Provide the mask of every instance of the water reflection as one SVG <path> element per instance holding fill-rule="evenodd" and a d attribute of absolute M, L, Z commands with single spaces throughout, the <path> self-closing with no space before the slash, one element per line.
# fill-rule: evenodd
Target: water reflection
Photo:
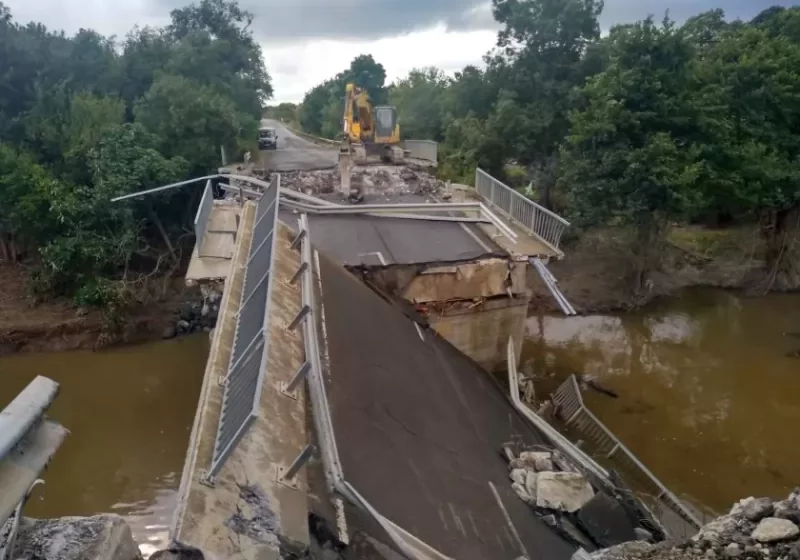
<path fill-rule="evenodd" d="M 592 373 L 621 396 L 617 400 L 592 392 L 584 394 L 588 405 L 674 491 L 688 495 L 715 509 L 724 509 L 734 500 L 749 495 L 783 495 L 800 482 L 800 448 L 796 444 L 795 431 L 800 422 L 800 360 L 786 355 L 800 345 L 800 339 L 784 336 L 785 332 L 800 331 L 800 295 L 777 295 L 761 298 L 745 298 L 723 291 L 698 290 L 633 314 L 562 317 L 529 317 L 521 371 L 536 373 L 540 392 L 553 390 L 569 373 Z"/>
<path fill-rule="evenodd" d="M 126 518 L 143 552 L 166 543 L 167 531 L 183 464 L 208 352 L 208 334 L 99 352 L 66 352 L 10 356 L 0 359 L 0 408 L 4 407 L 37 373 L 59 381 L 62 390 L 48 414 L 69 429 L 70 433 L 45 474 L 45 485 L 25 507 L 25 514 L 32 517 L 53 517 L 114 512 Z"/>

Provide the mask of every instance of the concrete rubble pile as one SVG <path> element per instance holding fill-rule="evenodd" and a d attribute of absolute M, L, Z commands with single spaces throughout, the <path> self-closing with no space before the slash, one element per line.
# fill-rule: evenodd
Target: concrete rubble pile
<path fill-rule="evenodd" d="M 518 497 L 532 508 L 534 514 L 574 544 L 588 551 L 592 551 L 637 539 L 652 541 L 656 539 L 653 529 L 640 526 L 641 515 L 616 497 L 607 495 L 594 486 L 558 451 L 542 450 L 523 450 L 516 456 L 506 448 L 513 490 Z"/>
<path fill-rule="evenodd" d="M 69 517 L 40 520 L 23 518 L 16 541 L 12 558 L 18 560 L 141 560 L 141 555 L 137 546 L 132 537 L 130 528 L 120 515 L 103 514 L 91 517 Z"/>
<path fill-rule="evenodd" d="M 438 180 L 425 169 L 414 165 L 394 166 L 382 165 L 358 166 L 352 170 L 351 185 L 358 186 L 363 194 L 379 196 L 374 202 L 379 203 L 382 195 L 388 201 L 397 196 L 408 195 L 444 197 L 445 184 Z M 281 174 L 281 187 L 287 188 L 315 196 L 339 193 L 341 184 L 339 171 L 335 169 L 285 172 Z"/>
<path fill-rule="evenodd" d="M 735 504 L 729 513 L 708 523 L 692 538 L 678 544 L 670 543 L 651 544 L 630 542 L 592 553 L 589 557 L 594 560 L 679 560 L 692 558 L 708 560 L 800 560 L 800 487 L 783 500 L 775 502 L 769 498 L 746 498 Z"/>

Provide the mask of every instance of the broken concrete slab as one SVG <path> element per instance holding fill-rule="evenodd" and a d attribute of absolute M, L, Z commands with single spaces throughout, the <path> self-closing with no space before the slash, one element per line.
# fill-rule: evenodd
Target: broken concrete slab
<path fill-rule="evenodd" d="M 44 558 L 48 560 L 142 560 L 139 550 L 133 539 L 131 530 L 122 517 L 112 514 L 104 514 L 91 517 L 69 517 L 39 520 L 24 518 L 21 523 L 13 557 L 17 560 L 38 560 Z"/>
<path fill-rule="evenodd" d="M 625 510 L 617 500 L 605 494 L 596 494 L 578 511 L 577 518 L 585 531 L 600 547 L 607 547 L 633 540 L 637 540 L 637 535 L 631 522 Z"/>
<path fill-rule="evenodd" d="M 552 509 L 568 512 L 575 512 L 585 505 L 594 495 L 594 491 L 589 483 L 583 475 L 575 473 L 561 472 L 541 472 L 536 475 L 536 503 L 537 507 Z"/>

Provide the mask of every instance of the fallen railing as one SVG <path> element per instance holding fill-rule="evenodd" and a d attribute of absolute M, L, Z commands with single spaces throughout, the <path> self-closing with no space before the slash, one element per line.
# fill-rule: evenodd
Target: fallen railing
<path fill-rule="evenodd" d="M 577 314 L 577 312 L 558 287 L 557 280 L 549 270 L 543 261 L 535 257 L 533 257 L 528 260 L 538 273 L 553 297 L 557 302 L 563 313 L 568 316 Z"/>
<path fill-rule="evenodd" d="M 607 460 L 615 460 L 621 470 L 633 471 L 633 478 L 642 488 L 643 492 L 637 492 L 638 496 L 661 521 L 673 536 L 687 538 L 695 534 L 703 524 L 700 518 L 679 499 L 585 406 L 575 375 L 571 375 L 553 394 L 552 399 L 557 416 L 562 419 L 567 427 L 574 429 L 593 444 L 594 454 Z"/>
<path fill-rule="evenodd" d="M 556 253 L 562 254 L 559 248 L 561 238 L 563 233 L 570 224 L 568 221 L 517 192 L 479 168 L 476 168 L 475 187 L 479 195 L 508 218 L 515 222 L 530 234 L 537 236 Z"/>

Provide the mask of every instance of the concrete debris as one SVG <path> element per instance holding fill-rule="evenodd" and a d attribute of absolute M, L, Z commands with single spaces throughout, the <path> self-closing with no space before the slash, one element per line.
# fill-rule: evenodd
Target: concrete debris
<path fill-rule="evenodd" d="M 547 452 L 525 451 L 520 454 L 518 461 L 522 463 L 523 468 L 533 468 L 536 472 L 549 471 L 553 471 L 554 469 L 551 452 Z"/>
<path fill-rule="evenodd" d="M 42 520 L 23 518 L 18 535 L 13 558 L 18 560 L 141 560 L 140 552 L 132 537 L 130 528 L 122 517 L 110 513 L 91 517 L 70 517 Z"/>
<path fill-rule="evenodd" d="M 534 500 L 536 500 L 538 506 L 538 473 L 531 470 L 528 470 L 526 474 L 525 488 L 528 495 Z"/>
<path fill-rule="evenodd" d="M 518 483 L 524 485 L 526 481 L 527 470 L 520 468 L 518 469 L 512 469 L 510 473 L 510 477 L 513 482 Z"/>
<path fill-rule="evenodd" d="M 736 559 L 747 560 L 800 560 L 800 529 L 794 518 L 800 515 L 800 487 L 790 494 L 787 499 L 774 502 L 768 498 L 747 498 L 736 503 L 727 514 L 712 521 L 700 529 L 698 533 L 690 539 L 679 543 L 665 542 L 655 545 L 644 542 L 631 542 L 597 551 L 591 554 L 592 560 L 684 560 L 693 559 L 716 560 Z M 761 517 L 768 512 L 772 512 L 773 517 Z"/>
<path fill-rule="evenodd" d="M 559 472 L 539 472 L 536 478 L 536 502 L 538 507 L 568 512 L 575 512 L 585 505 L 594 495 L 594 491 L 589 483 L 583 475 L 575 473 Z"/>
<path fill-rule="evenodd" d="M 382 198 L 392 198 L 405 195 L 437 196 L 444 192 L 445 185 L 423 168 L 411 164 L 402 166 L 381 165 L 357 166 L 351 171 L 351 181 L 363 195 L 371 196 L 376 203 L 380 203 Z M 324 170 L 284 172 L 281 176 L 281 186 L 315 196 L 338 194 L 344 198 L 338 169 L 322 169 Z"/>
<path fill-rule="evenodd" d="M 800 528 L 790 520 L 777 518 L 766 518 L 761 520 L 759 524 L 752 534 L 752 538 L 761 543 L 769 543 L 777 541 L 781 541 L 796 538 L 800 533 Z"/>
<path fill-rule="evenodd" d="M 614 498 L 602 493 L 597 493 L 578 511 L 577 519 L 582 527 L 592 539 L 592 541 L 603 547 L 611 546 L 625 541 L 639 540 L 635 531 L 635 527 L 623 506 Z"/>
<path fill-rule="evenodd" d="M 738 505 L 742 508 L 742 513 L 749 521 L 757 522 L 764 518 L 773 514 L 774 508 L 772 501 L 768 498 L 758 498 L 758 499 L 750 497 L 744 500 L 740 501 Z"/>

